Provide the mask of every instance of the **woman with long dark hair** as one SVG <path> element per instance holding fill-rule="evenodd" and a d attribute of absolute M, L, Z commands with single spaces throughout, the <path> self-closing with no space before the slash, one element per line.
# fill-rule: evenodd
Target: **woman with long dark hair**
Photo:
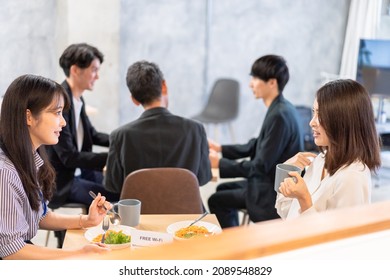
<path fill-rule="evenodd" d="M 303 168 L 308 167 L 303 178 L 295 171 L 289 174 L 296 178 L 287 178 L 280 185 L 276 206 L 279 215 L 284 219 L 296 217 L 300 215 L 332 209 L 355 206 L 370 203 L 371 199 L 371 172 L 375 172 L 380 165 L 380 143 L 376 128 L 372 105 L 369 95 L 363 86 L 354 80 L 338 80 L 330 82 L 321 87 L 317 92 L 313 107 L 313 117 L 310 123 L 313 133 L 315 143 L 321 152 L 317 155 L 310 153 L 300 153 L 285 162 Z"/>
<path fill-rule="evenodd" d="M 102 252 L 108 250 L 104 246 L 90 245 L 73 251 L 41 247 L 31 244 L 30 240 L 36 235 L 38 228 L 45 229 L 57 230 L 95 226 L 101 222 L 106 213 L 101 206 L 105 203 L 105 198 L 99 194 L 90 206 L 88 215 L 65 215 L 52 212 L 48 209 L 47 204 L 53 194 L 55 178 L 55 172 L 47 159 L 44 146 L 56 144 L 62 129 L 66 124 L 61 112 L 69 108 L 68 96 L 62 87 L 54 81 L 43 77 L 31 75 L 23 75 L 12 82 L 4 95 L 0 115 L 0 258 L 7 259 L 49 259 L 69 257 L 90 252 Z"/>

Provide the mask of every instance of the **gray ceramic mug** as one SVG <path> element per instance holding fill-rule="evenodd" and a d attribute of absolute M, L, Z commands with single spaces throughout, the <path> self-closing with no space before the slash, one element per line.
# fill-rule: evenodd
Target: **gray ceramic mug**
<path fill-rule="evenodd" d="M 283 182 L 285 178 L 291 177 L 288 173 L 292 171 L 298 172 L 300 175 L 302 171 L 300 168 L 293 165 L 287 164 L 277 164 L 276 169 L 275 177 L 274 188 L 276 192 L 279 192 L 279 188 L 281 183 Z M 296 179 L 293 177 L 292 177 L 292 178 Z"/>
<path fill-rule="evenodd" d="M 125 199 L 118 201 L 114 206 L 114 211 L 118 213 L 120 215 L 121 219 L 121 224 L 133 227 L 137 226 L 139 224 L 141 209 L 141 201 L 136 199 Z"/>

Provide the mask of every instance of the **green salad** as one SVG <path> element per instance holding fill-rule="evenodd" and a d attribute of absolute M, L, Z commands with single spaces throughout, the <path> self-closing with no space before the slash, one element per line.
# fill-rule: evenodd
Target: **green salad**
<path fill-rule="evenodd" d="M 125 234 L 121 231 L 118 232 L 114 231 L 108 231 L 106 235 L 104 243 L 107 244 L 118 244 L 129 243 L 131 240 L 131 236 Z"/>

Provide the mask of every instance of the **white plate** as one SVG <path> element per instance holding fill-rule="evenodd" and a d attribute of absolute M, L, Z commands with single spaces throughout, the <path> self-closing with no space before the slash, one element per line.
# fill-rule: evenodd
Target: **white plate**
<path fill-rule="evenodd" d="M 180 229 L 188 226 L 194 221 L 192 220 L 184 220 L 186 221 L 182 221 L 171 224 L 167 227 L 166 231 L 174 236 L 172 237 L 178 240 L 188 240 L 192 238 L 187 239 L 181 238 L 175 236 L 175 232 Z M 211 233 L 217 234 L 222 232 L 222 230 L 218 225 L 211 223 L 202 221 L 198 221 L 195 225 L 199 226 L 203 226 L 206 227 L 209 232 L 213 232 Z"/>
<path fill-rule="evenodd" d="M 100 234 L 103 234 L 103 230 L 101 226 L 101 225 L 94 227 L 87 230 L 84 235 L 87 240 L 91 242 L 93 242 L 92 240 L 97 236 Z M 127 235 L 131 235 L 131 231 L 135 229 L 132 227 L 127 226 L 123 225 L 110 225 L 109 231 L 110 230 L 118 231 L 122 230 L 123 233 Z M 119 244 L 105 244 L 112 249 L 120 249 L 125 248 L 130 246 L 131 242 L 127 243 Z"/>

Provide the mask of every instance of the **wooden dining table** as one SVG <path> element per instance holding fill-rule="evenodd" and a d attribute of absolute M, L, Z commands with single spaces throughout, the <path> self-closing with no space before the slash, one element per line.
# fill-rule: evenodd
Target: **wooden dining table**
<path fill-rule="evenodd" d="M 336 209 L 289 220 L 278 219 L 256 223 L 250 225 L 224 229 L 222 233 L 205 238 L 198 238 L 186 241 L 177 241 L 159 246 L 140 248 L 113 250 L 104 254 L 88 255 L 77 259 L 100 260 L 198 260 L 247 260 L 268 257 L 275 255 L 276 259 L 283 260 L 310 259 L 317 254 L 327 255 L 326 259 L 333 258 L 339 254 L 355 260 L 363 259 L 367 256 L 372 260 L 378 261 L 382 258 L 388 260 L 388 250 L 386 246 L 390 230 L 390 200 L 366 205 Z M 184 219 L 195 218 L 199 215 L 142 215 L 141 223 L 137 228 L 150 229 L 162 229 L 169 223 Z M 83 236 L 84 230 L 73 230 L 68 232 L 65 239 L 65 248 L 78 248 L 88 242 Z M 215 215 L 208 215 L 204 219 L 209 222 L 216 223 Z M 278 254 L 283 254 L 291 251 L 291 255 L 286 257 L 278 258 Z M 363 245 L 360 250 L 355 249 L 359 244 Z M 307 247 L 308 251 L 302 252 Z M 361 237 L 360 241 L 356 240 Z"/>
<path fill-rule="evenodd" d="M 139 230 L 159 232 L 166 233 L 166 229 L 170 224 L 181 221 L 190 220 L 194 220 L 200 216 L 199 214 L 144 214 L 140 216 L 140 224 L 134 228 Z M 84 235 L 87 229 L 74 229 L 72 230 L 67 230 L 64 241 L 63 245 L 63 249 L 74 249 L 79 248 L 89 243 L 89 242 Z M 125 249 L 112 250 L 107 257 L 110 258 L 115 258 L 115 256 L 122 258 L 126 256 L 126 254 L 131 254 L 129 248 L 123 248 Z M 209 222 L 215 224 L 219 226 L 218 220 L 214 214 L 209 214 L 202 219 L 202 221 Z M 175 240 L 172 242 L 181 242 Z"/>

